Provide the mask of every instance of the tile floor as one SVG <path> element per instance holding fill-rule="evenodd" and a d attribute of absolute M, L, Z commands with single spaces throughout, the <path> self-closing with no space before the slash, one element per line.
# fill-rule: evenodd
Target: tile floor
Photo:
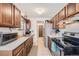
<path fill-rule="evenodd" d="M 37 46 L 33 46 L 28 56 L 52 56 L 48 48 L 45 48 L 43 40 L 43 38 L 39 38 L 38 41 L 38 45 Z"/>

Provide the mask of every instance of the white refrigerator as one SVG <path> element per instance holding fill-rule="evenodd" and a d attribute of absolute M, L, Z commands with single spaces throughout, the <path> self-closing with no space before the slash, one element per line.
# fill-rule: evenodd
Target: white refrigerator
<path fill-rule="evenodd" d="M 50 23 L 47 21 L 45 21 L 45 26 L 44 24 L 45 28 L 44 27 L 45 31 L 44 42 L 45 47 L 48 47 L 48 36 L 51 34 L 52 30 L 52 23 Z"/>

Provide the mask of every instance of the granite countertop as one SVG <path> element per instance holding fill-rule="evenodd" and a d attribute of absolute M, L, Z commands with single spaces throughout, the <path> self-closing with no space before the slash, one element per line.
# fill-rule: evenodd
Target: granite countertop
<path fill-rule="evenodd" d="M 34 34 L 32 33 L 28 36 L 24 36 L 8 44 L 0 46 L 0 50 L 13 50 L 23 43 L 30 37 Z"/>

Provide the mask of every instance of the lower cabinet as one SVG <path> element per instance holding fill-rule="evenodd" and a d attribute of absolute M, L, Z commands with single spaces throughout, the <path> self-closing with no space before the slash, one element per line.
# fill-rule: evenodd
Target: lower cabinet
<path fill-rule="evenodd" d="M 24 48 L 24 43 L 22 44 L 18 47 L 12 51 L 14 53 L 11 55 L 16 56 L 23 54 Z"/>
<path fill-rule="evenodd" d="M 33 43 L 33 37 L 30 37 L 29 40 L 28 39 L 25 43 L 25 47 L 24 52 L 25 50 L 24 54 L 25 56 L 28 55 L 28 54 L 30 51 L 32 47 Z"/>
<path fill-rule="evenodd" d="M 48 37 L 48 47 L 51 52 L 51 39 L 52 38 Z"/>
<path fill-rule="evenodd" d="M 29 53 L 32 47 L 33 43 L 33 36 L 30 37 L 24 42 L 20 45 L 14 49 L 13 50 L 9 50 L 3 51 L 5 50 L 1 51 L 0 49 L 0 56 L 27 56 Z"/>
<path fill-rule="evenodd" d="M 20 52 L 15 56 L 24 56 L 24 48 L 20 50 Z"/>
<path fill-rule="evenodd" d="M 29 53 L 32 47 L 33 43 L 33 37 L 31 37 L 27 39 L 23 44 L 16 48 L 14 52 L 13 51 L 14 55 L 15 56 L 27 56 Z"/>

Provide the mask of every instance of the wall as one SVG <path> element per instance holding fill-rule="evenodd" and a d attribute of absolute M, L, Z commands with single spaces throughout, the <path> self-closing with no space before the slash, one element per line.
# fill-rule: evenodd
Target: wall
<path fill-rule="evenodd" d="M 64 31 L 75 32 L 79 32 L 79 22 L 76 22 L 68 25 L 67 24 L 65 29 L 67 29 Z M 79 14 L 74 15 L 73 17 L 69 18 L 67 19 L 71 21 L 78 20 L 79 20 Z"/>
<path fill-rule="evenodd" d="M 79 32 L 79 22 L 75 23 L 69 25 L 66 25 L 65 31 L 74 32 Z"/>
<path fill-rule="evenodd" d="M 37 25 L 37 21 L 44 21 L 50 18 L 28 18 L 30 19 L 32 24 L 31 27 L 32 27 L 31 30 L 33 30 L 34 36 L 34 45 L 37 45 L 38 41 L 38 36 Z"/>
<path fill-rule="evenodd" d="M 65 29 L 62 29 L 61 32 L 69 32 L 79 33 L 79 22 L 74 22 L 76 23 L 69 24 L 65 26 Z M 70 21 L 70 22 L 75 20 L 79 20 L 79 14 L 76 14 L 76 15 L 70 18 L 67 19 Z M 79 34 L 76 34 L 77 37 L 79 37 Z M 63 30 L 64 30 L 65 31 L 63 31 Z"/>

